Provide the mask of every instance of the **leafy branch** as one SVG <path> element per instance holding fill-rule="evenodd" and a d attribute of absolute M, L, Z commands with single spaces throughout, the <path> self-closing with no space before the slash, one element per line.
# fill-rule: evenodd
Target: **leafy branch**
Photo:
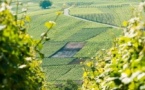
<path fill-rule="evenodd" d="M 41 38 L 37 43 L 34 48 L 40 55 L 43 59 L 43 54 L 41 53 L 40 52 L 38 48 L 38 46 L 43 42 L 41 41 L 46 40 L 44 41 L 43 45 L 45 42 L 46 41 L 50 39 L 47 37 L 48 32 L 54 27 L 56 23 L 55 23 L 60 15 L 61 15 L 62 12 L 57 12 L 57 15 L 55 19 L 53 20 L 55 21 L 50 21 L 45 23 L 45 26 L 48 28 L 47 31 L 41 34 Z"/>

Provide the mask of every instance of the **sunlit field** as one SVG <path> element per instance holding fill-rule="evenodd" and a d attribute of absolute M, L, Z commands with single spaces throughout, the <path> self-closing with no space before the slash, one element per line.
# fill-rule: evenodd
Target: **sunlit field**
<path fill-rule="evenodd" d="M 90 59 L 95 57 L 97 52 L 100 50 L 109 48 L 113 43 L 114 39 L 115 38 L 122 34 L 122 22 L 132 17 L 132 11 L 138 2 L 138 0 L 115 0 L 117 1 L 111 0 L 72 0 L 52 0 L 52 6 L 48 9 L 42 9 L 39 5 L 39 0 L 27 0 L 23 1 L 24 3 L 31 2 L 28 6 L 24 4 L 24 8 L 25 7 L 28 7 L 28 11 L 27 14 L 31 17 L 31 21 L 29 24 L 29 28 L 28 32 L 32 37 L 36 39 L 40 39 L 40 37 L 41 33 L 45 32 L 47 29 L 44 25 L 46 21 L 52 21 L 54 20 L 56 16 L 56 12 L 61 11 L 65 11 L 63 10 L 69 8 L 69 15 L 63 15 L 63 12 L 58 18 L 56 22 L 56 26 L 48 33 L 48 38 L 49 36 L 50 40 L 43 44 L 43 48 L 41 52 L 43 52 L 45 56 L 42 63 L 42 67 L 43 67 L 47 77 L 47 81 L 55 83 L 62 83 L 69 79 L 70 80 L 72 80 L 76 82 L 82 82 L 82 76 L 83 72 L 81 62 L 84 62 Z M 73 47 L 68 47 L 70 51 L 64 50 L 64 46 L 65 47 L 69 46 L 69 43 L 81 43 L 79 42 L 83 43 L 82 47 L 78 50 L 74 52 L 73 51 L 75 46 Z M 54 54 L 57 57 L 53 57 Z"/>

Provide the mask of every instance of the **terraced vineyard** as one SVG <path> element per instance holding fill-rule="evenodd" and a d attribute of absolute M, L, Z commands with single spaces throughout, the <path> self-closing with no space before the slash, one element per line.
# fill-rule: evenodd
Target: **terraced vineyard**
<path fill-rule="evenodd" d="M 83 28 L 69 37 L 65 40 L 69 41 L 84 41 L 96 36 L 108 30 L 108 27 L 99 27 L 97 28 Z M 92 34 L 92 32 L 93 32 L 93 33 Z"/>
<path fill-rule="evenodd" d="M 82 18 L 85 19 L 96 22 L 107 24 L 117 26 L 121 26 L 123 21 L 125 20 L 129 20 L 127 19 L 131 18 L 132 12 L 130 4 L 123 4 L 119 5 L 109 5 L 103 6 L 105 5 L 101 6 L 94 6 L 82 7 L 78 7 L 70 9 L 70 14 L 76 17 Z M 85 13 L 82 13 L 83 12 Z M 125 15 L 122 15 L 123 14 Z"/>
<path fill-rule="evenodd" d="M 83 71 L 80 62 L 83 62 L 90 59 L 90 58 L 95 57 L 95 53 L 99 50 L 109 48 L 112 44 L 112 40 L 113 42 L 114 38 L 120 35 L 122 31 L 119 29 L 111 27 L 110 25 L 121 26 L 122 21 L 127 20 L 130 16 L 131 18 L 131 11 L 128 11 L 133 7 L 130 7 L 130 4 L 134 6 L 137 2 L 137 0 L 120 0 L 116 1 L 112 0 L 102 0 L 104 1 L 98 0 L 65 0 L 53 0 L 53 6 L 49 9 L 44 10 L 39 7 L 39 0 L 30 0 L 33 2 L 34 6 L 29 6 L 28 14 L 31 16 L 31 20 L 30 27 L 28 33 L 32 35 L 34 37 L 32 38 L 40 39 L 40 37 L 41 33 L 42 33 L 48 29 L 43 25 L 47 21 L 53 21 L 56 16 L 55 12 L 71 7 L 70 10 L 70 16 L 61 15 L 56 22 L 57 23 L 55 27 L 49 32 L 48 36 L 51 40 L 43 44 L 43 48 L 41 52 L 43 52 L 45 55 L 42 65 L 46 73 L 47 79 L 50 82 L 56 83 L 60 83 L 64 82 L 69 79 L 76 81 L 80 83 L 82 79 L 82 75 Z M 79 43 L 81 42 L 85 44 L 79 50 L 75 52 L 75 54 L 69 57 L 54 57 L 53 55 L 64 51 L 60 51 L 69 43 Z M 72 46 L 70 50 L 73 50 Z M 75 18 L 75 17 L 79 17 L 80 18 Z"/>

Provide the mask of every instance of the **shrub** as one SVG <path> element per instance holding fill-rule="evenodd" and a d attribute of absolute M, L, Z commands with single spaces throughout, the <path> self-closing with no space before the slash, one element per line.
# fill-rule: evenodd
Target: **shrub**
<path fill-rule="evenodd" d="M 43 89 L 44 78 L 44 74 L 40 66 L 41 62 L 41 60 L 38 60 L 36 57 L 36 53 L 37 53 L 34 47 L 36 46 L 37 41 L 32 38 L 31 37 L 30 35 L 26 33 L 26 23 L 30 21 L 29 17 L 24 15 L 19 21 L 17 18 L 17 16 L 14 16 L 8 3 L 1 3 L 0 10 L 0 90 L 39 90 Z"/>
<path fill-rule="evenodd" d="M 62 86 L 61 90 L 78 90 L 78 86 L 77 83 L 76 83 L 71 80 L 67 80 L 65 84 Z"/>
<path fill-rule="evenodd" d="M 124 34 L 118 38 L 115 39 L 114 44 L 110 49 L 105 51 L 103 50 L 97 55 L 96 59 L 88 62 L 87 61 L 84 67 L 84 72 L 83 77 L 84 79 L 82 88 L 84 89 L 82 90 L 145 90 L 145 44 L 145 30 L 144 32 L 145 27 L 145 23 L 140 16 L 142 12 L 140 11 L 143 11 L 145 6 L 145 2 L 143 2 L 139 5 L 139 9 L 137 8 L 135 12 L 135 17 L 123 23 L 126 27 L 124 30 Z"/>

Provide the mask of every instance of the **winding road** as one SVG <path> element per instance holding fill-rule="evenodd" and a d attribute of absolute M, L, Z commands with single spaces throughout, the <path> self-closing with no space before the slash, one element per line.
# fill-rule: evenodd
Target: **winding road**
<path fill-rule="evenodd" d="M 89 20 L 77 17 L 73 16 L 72 17 L 69 13 L 69 9 L 72 7 L 64 9 L 64 15 L 67 16 L 71 17 L 85 21 L 91 22 L 95 22 L 90 20 Z M 98 22 L 96 22 L 104 25 L 105 25 L 109 27 L 115 28 L 124 29 L 122 28 L 117 26 L 106 24 Z"/>

